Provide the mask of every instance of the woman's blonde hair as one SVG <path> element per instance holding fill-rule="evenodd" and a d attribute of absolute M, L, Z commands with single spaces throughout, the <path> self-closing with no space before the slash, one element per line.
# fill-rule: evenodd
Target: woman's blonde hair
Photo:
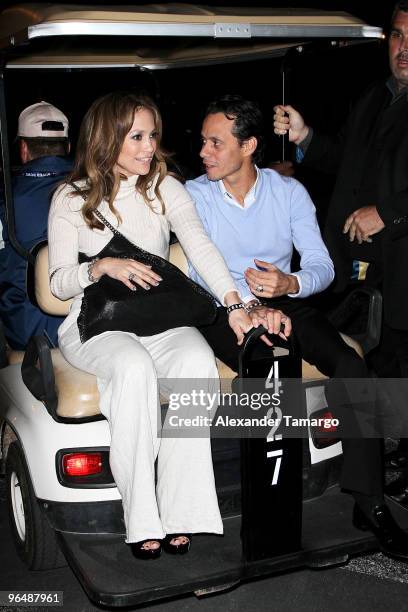
<path fill-rule="evenodd" d="M 99 205 L 103 199 L 107 200 L 110 209 L 121 222 L 120 216 L 113 204 L 119 188 L 121 176 L 113 170 L 118 159 L 126 136 L 132 128 L 135 113 L 142 109 L 152 112 L 155 126 L 157 147 L 152 160 L 149 171 L 146 175 L 140 175 L 136 184 L 136 189 L 143 197 L 147 205 L 151 206 L 153 199 L 158 198 L 164 213 L 164 202 L 160 193 L 159 187 L 167 172 L 166 160 L 167 156 L 160 146 L 162 131 L 162 122 L 159 110 L 153 101 L 146 96 L 130 92 L 113 92 L 97 99 L 88 110 L 81 124 L 73 170 L 69 178 L 69 182 L 85 179 L 86 183 L 81 192 L 86 200 L 81 211 L 87 224 L 92 228 L 104 229 L 103 224 L 95 218 L 93 212 Z M 149 197 L 148 192 L 152 186 L 156 175 L 158 175 L 154 188 L 154 198 Z M 72 191 L 73 195 L 77 195 L 77 191 Z"/>

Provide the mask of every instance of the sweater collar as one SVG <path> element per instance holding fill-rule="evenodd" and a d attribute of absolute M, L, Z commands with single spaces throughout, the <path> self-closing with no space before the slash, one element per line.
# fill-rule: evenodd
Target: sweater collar
<path fill-rule="evenodd" d="M 254 183 L 246 195 L 244 199 L 244 206 L 242 206 L 236 201 L 234 196 L 227 190 L 223 181 L 221 180 L 217 181 L 218 186 L 222 194 L 224 199 L 231 204 L 240 208 L 241 209 L 247 209 L 255 202 L 258 182 L 260 175 L 258 167 L 255 164 L 256 174 L 256 179 Z"/>
<path fill-rule="evenodd" d="M 135 188 L 139 175 L 133 175 L 129 177 L 125 177 L 121 178 L 119 186 L 119 190 L 116 197 L 120 199 L 125 198 L 134 193 L 135 193 Z"/>

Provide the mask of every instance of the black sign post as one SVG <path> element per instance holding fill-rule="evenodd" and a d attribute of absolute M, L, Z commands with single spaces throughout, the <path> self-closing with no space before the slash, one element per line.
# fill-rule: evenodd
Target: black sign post
<path fill-rule="evenodd" d="M 301 549 L 302 505 L 302 490 L 303 442 L 301 437 L 295 438 L 285 435 L 285 428 L 274 426 L 263 437 L 259 437 L 259 429 L 255 437 L 249 436 L 241 440 L 242 525 L 241 533 L 244 557 L 248 562 L 292 552 Z M 299 414 L 303 401 L 301 382 L 301 358 L 297 356 L 293 344 L 286 344 L 286 355 L 279 355 L 279 347 L 268 353 L 261 349 L 259 356 L 255 348 L 262 344 L 251 337 L 251 342 L 244 347 L 240 370 L 240 389 L 251 389 L 254 384 L 268 391 L 278 391 L 281 399 L 279 407 L 269 410 L 268 416 L 272 416 L 277 420 L 285 415 Z"/>

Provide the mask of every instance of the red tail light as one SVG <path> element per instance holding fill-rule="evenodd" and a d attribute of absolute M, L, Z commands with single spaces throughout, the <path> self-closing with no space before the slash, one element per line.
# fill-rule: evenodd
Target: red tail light
<path fill-rule="evenodd" d="M 332 424 L 327 427 L 320 426 L 319 431 L 321 433 L 336 433 L 337 431 L 337 426 Z M 325 411 L 322 416 L 319 415 L 320 418 L 330 420 L 332 421 L 334 418 L 333 414 L 329 411 Z"/>
<path fill-rule="evenodd" d="M 80 477 L 98 474 L 102 472 L 103 467 L 102 462 L 102 454 L 98 452 L 96 453 L 76 453 L 64 455 L 62 464 L 64 473 L 65 474 L 72 477 Z"/>

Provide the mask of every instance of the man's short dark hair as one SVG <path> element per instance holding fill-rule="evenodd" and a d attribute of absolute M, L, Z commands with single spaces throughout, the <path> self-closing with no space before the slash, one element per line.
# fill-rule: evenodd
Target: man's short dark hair
<path fill-rule="evenodd" d="M 404 12 L 408 12 L 408 0 L 399 0 L 395 5 L 393 11 L 391 19 L 391 27 L 393 23 L 397 13 L 400 11 Z"/>
<path fill-rule="evenodd" d="M 225 95 L 212 101 L 207 108 L 206 112 L 206 116 L 211 114 L 222 113 L 230 120 L 234 122 L 232 132 L 241 144 L 254 136 L 257 140 L 257 147 L 252 156 L 253 163 L 259 163 L 262 158 L 264 149 L 264 123 L 262 113 L 257 103 L 246 99 L 239 95 Z"/>
<path fill-rule="evenodd" d="M 68 138 L 19 138 L 25 141 L 30 155 L 34 159 L 46 156 L 67 156 L 69 152 L 69 143 Z"/>

